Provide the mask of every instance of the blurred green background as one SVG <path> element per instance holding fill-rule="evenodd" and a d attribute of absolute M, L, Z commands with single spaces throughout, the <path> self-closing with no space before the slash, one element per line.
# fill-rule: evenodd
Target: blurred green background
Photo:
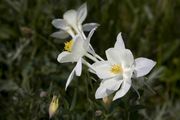
<path fill-rule="evenodd" d="M 58 95 L 60 104 L 57 112 L 52 119 L 55 120 L 180 120 L 180 53 L 180 0 L 87 0 L 88 10 L 88 17 L 84 23 L 96 22 L 101 25 L 95 33 L 91 41 L 97 53 L 105 58 L 104 51 L 113 46 L 116 39 L 117 34 L 121 32 L 127 48 L 131 49 L 135 57 L 143 56 L 157 61 L 157 64 L 151 73 L 144 78 L 140 78 L 133 81 L 141 96 L 140 100 L 135 92 L 132 88 L 125 97 L 115 101 L 108 105 L 103 103 L 102 100 L 95 100 L 94 94 L 100 82 L 98 78 L 88 72 L 86 67 L 84 67 L 83 76 L 74 78 L 66 92 L 64 89 L 67 78 L 75 64 L 59 64 L 56 59 L 58 55 L 63 49 L 65 40 L 51 38 L 50 34 L 57 31 L 51 24 L 51 21 L 56 18 L 62 18 L 63 13 L 68 9 L 77 8 L 86 1 L 82 0 L 1 0 L 0 3 L 0 120 L 49 120 L 48 109 L 53 95 Z"/>

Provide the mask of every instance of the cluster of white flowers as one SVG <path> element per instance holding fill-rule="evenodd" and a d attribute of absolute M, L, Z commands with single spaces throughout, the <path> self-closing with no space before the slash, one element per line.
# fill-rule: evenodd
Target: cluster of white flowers
<path fill-rule="evenodd" d="M 82 24 L 85 19 L 87 15 L 87 7 L 86 3 L 82 4 L 77 10 L 72 9 L 65 12 L 62 19 L 54 19 L 52 22 L 53 26 L 60 30 L 52 34 L 51 36 L 57 38 L 65 38 L 70 35 L 72 39 L 65 43 L 64 51 L 59 54 L 57 59 L 59 63 L 76 62 L 76 64 L 69 76 L 67 80 L 65 90 L 72 80 L 74 76 L 81 76 L 82 70 L 82 64 L 83 64 L 89 67 L 89 71 L 97 75 L 101 80 L 100 85 L 95 94 L 96 99 L 102 98 L 106 97 L 115 92 L 116 92 L 113 98 L 115 100 L 122 97 L 127 93 L 130 88 L 132 83 L 131 80 L 133 78 L 141 77 L 148 74 L 152 69 L 155 66 L 156 62 L 146 58 L 141 57 L 134 59 L 132 52 L 128 49 L 126 49 L 120 32 L 118 35 L 114 47 L 110 48 L 105 51 L 107 60 L 105 60 L 95 53 L 93 48 L 90 43 L 91 38 L 93 34 L 99 25 L 100 24 L 94 23 L 89 23 L 82 25 Z M 87 58 L 91 60 L 95 63 L 91 64 L 85 58 Z M 83 31 L 89 31 L 89 34 L 86 36 Z"/>

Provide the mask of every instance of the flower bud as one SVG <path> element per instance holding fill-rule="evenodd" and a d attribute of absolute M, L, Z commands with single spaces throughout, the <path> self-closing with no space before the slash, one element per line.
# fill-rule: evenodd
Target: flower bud
<path fill-rule="evenodd" d="M 57 96 L 53 96 L 52 100 L 49 107 L 49 118 L 50 118 L 55 114 L 57 110 L 59 105 L 59 101 Z"/>

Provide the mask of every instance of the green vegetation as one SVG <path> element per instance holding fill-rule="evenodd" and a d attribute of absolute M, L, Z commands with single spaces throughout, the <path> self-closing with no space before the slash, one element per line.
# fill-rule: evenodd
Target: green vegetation
<path fill-rule="evenodd" d="M 49 35 L 57 30 L 51 25 L 51 21 L 55 18 L 61 18 L 63 14 L 66 10 L 78 7 L 86 1 L 80 0 L 1 0 L 0 3 L 0 89 L 0 120 L 45 120 L 49 119 L 48 110 L 53 95 L 59 96 L 59 107 L 57 113 L 53 116 L 52 120 L 143 120 L 176 120 L 180 119 L 180 52 L 180 0 L 91 0 L 87 0 L 88 10 L 88 16 L 85 22 L 96 22 L 101 25 L 97 30 L 91 41 L 97 53 L 105 58 L 104 51 L 113 46 L 117 35 L 121 31 L 127 48 L 131 49 L 136 58 L 142 56 L 158 61 L 156 67 L 146 78 L 142 78 L 133 81 L 141 96 L 140 100 L 135 92 L 132 88 L 126 96 L 113 102 L 109 105 L 105 105 L 101 100 L 96 100 L 94 94 L 100 82 L 97 76 L 88 73 L 86 67 L 84 67 L 83 76 L 74 78 L 66 92 L 65 87 L 66 80 L 74 64 L 70 65 L 57 63 L 57 55 L 63 50 L 65 40 L 51 38 Z"/>

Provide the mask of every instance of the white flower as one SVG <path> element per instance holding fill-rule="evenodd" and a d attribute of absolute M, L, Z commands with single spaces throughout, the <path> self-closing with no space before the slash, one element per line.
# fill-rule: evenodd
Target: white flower
<path fill-rule="evenodd" d="M 65 50 L 66 50 L 68 51 L 64 51 L 58 55 L 58 59 L 57 57 L 58 62 L 62 63 L 73 62 L 77 62 L 76 66 L 75 66 L 67 80 L 65 89 L 67 89 L 68 86 L 72 80 L 75 74 L 77 75 L 75 76 L 79 76 L 81 75 L 82 67 L 82 62 L 84 61 L 83 56 L 87 56 L 89 55 L 88 52 L 90 40 L 93 34 L 96 29 L 95 27 L 89 34 L 87 39 L 85 40 L 84 41 L 81 37 L 77 36 L 73 38 L 76 40 L 72 40 L 69 42 L 65 43 Z"/>
<path fill-rule="evenodd" d="M 135 77 L 140 77 L 145 75 L 149 73 L 151 69 L 155 66 L 156 63 L 153 61 L 149 59 L 145 58 L 138 58 L 134 60 L 134 59 L 133 55 L 129 49 L 125 49 L 125 46 L 120 32 L 117 37 L 117 40 L 115 44 L 114 48 L 109 48 L 106 52 L 107 61 L 100 61 L 93 64 L 92 67 L 95 71 L 97 75 L 100 79 L 103 79 L 98 89 L 97 90 L 95 95 L 96 99 L 103 98 L 111 94 L 116 91 L 117 91 L 113 99 L 114 100 L 115 100 L 122 97 L 127 93 L 131 86 L 131 79 L 134 71 L 135 73 Z"/>
<path fill-rule="evenodd" d="M 90 31 L 94 28 L 100 25 L 96 23 L 90 23 L 84 24 L 82 27 L 82 24 L 85 19 L 87 15 L 87 6 L 85 2 L 84 4 L 83 4 L 76 10 L 72 9 L 65 12 L 63 16 L 63 19 L 54 19 L 52 22 L 53 26 L 61 30 L 59 31 L 54 33 L 50 36 L 57 38 L 61 38 L 63 39 L 69 36 L 68 35 L 68 34 L 72 36 L 70 37 L 75 37 L 76 34 L 80 34 L 82 31 L 82 30 L 86 31 Z"/>

